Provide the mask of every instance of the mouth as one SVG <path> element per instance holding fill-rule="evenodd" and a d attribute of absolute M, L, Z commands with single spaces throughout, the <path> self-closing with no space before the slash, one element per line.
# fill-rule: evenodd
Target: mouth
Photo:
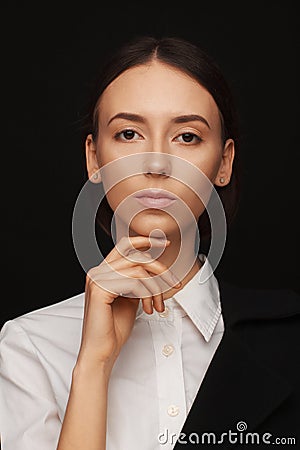
<path fill-rule="evenodd" d="M 176 201 L 176 197 L 162 189 L 144 189 L 133 196 L 141 204 L 147 208 L 158 208 L 167 207 Z"/>

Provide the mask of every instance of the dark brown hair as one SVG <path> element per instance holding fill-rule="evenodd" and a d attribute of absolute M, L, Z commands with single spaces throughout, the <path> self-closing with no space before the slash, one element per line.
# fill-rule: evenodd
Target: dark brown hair
<path fill-rule="evenodd" d="M 154 59 L 179 69 L 191 76 L 211 94 L 217 105 L 220 113 L 222 129 L 222 138 L 224 142 L 231 137 L 235 143 L 235 155 L 230 183 L 223 187 L 216 187 L 224 208 L 227 223 L 230 224 L 237 210 L 240 192 L 240 178 L 238 117 L 232 93 L 218 66 L 202 49 L 190 42 L 176 37 L 164 37 L 159 39 L 149 36 L 138 37 L 119 48 L 108 60 L 101 70 L 100 77 L 95 84 L 95 90 L 90 111 L 88 127 L 88 133 L 91 133 L 96 142 L 98 134 L 98 106 L 101 95 L 109 84 L 127 69 L 147 63 Z M 105 197 L 98 210 L 97 221 L 103 230 L 110 236 L 111 222 L 113 212 Z M 206 211 L 198 219 L 199 232 L 201 237 L 210 236 L 210 225 L 208 215 Z"/>

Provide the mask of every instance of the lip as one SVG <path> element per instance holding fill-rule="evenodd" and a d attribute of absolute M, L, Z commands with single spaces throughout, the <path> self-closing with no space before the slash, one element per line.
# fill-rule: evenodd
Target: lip
<path fill-rule="evenodd" d="M 162 189 L 145 189 L 138 193 L 134 197 L 139 203 L 148 208 L 158 208 L 167 207 L 176 201 L 176 197 Z"/>

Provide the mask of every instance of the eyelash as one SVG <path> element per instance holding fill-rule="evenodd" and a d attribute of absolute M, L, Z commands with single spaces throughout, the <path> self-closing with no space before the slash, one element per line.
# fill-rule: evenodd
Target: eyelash
<path fill-rule="evenodd" d="M 194 133 L 190 132 L 182 132 L 184 133 L 180 133 L 176 138 L 177 139 L 181 136 L 185 135 L 184 134 L 193 136 L 193 139 L 196 139 L 196 142 L 191 142 L 193 143 L 187 142 L 181 142 L 182 144 L 187 145 L 195 145 L 200 143 L 204 140 L 202 138 Z M 128 128 L 116 133 L 114 136 L 114 139 L 117 140 L 122 140 L 120 141 L 125 142 L 136 141 L 133 139 L 129 139 L 121 138 L 122 134 L 126 132 L 127 131 L 131 131 L 136 134 L 140 136 L 140 134 L 134 130 L 130 128 Z"/>
<path fill-rule="evenodd" d="M 129 141 L 134 140 L 132 139 L 121 139 L 121 135 L 126 132 L 129 131 L 131 131 L 140 136 L 139 133 L 132 129 L 128 128 L 116 133 L 114 136 L 114 137 L 116 140 Z"/>

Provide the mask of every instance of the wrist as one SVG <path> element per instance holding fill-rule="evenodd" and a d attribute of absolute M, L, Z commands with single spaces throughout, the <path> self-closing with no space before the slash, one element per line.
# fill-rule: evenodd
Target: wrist
<path fill-rule="evenodd" d="M 92 377 L 94 373 L 98 376 L 101 375 L 106 378 L 109 379 L 112 369 L 117 358 L 110 359 L 103 361 L 93 358 L 85 356 L 79 354 L 75 365 L 73 369 L 73 377 L 79 378 Z"/>
<path fill-rule="evenodd" d="M 91 379 L 95 373 L 96 377 L 102 376 L 108 383 L 113 365 L 112 363 L 108 363 L 102 362 L 97 361 L 83 360 L 79 358 L 76 363 L 73 369 L 72 375 L 72 379 L 75 381 L 83 379 Z"/>

